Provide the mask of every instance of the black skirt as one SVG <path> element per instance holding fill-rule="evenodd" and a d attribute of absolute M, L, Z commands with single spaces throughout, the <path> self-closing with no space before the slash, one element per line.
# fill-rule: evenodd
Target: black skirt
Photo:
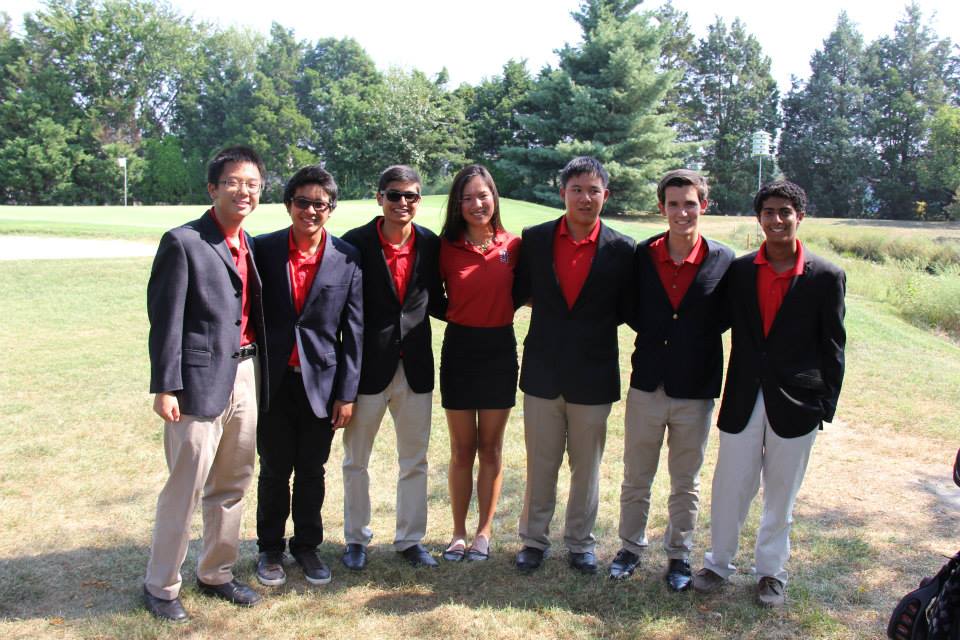
<path fill-rule="evenodd" d="M 441 400 L 443 408 L 455 410 L 512 408 L 515 404 L 518 375 L 516 341 L 512 325 L 491 328 L 466 326 L 448 323 L 446 328 L 441 352 L 440 371 Z"/>

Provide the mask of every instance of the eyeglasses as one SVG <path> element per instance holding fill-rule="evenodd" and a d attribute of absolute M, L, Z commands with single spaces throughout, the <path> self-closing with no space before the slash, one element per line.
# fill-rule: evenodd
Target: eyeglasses
<path fill-rule="evenodd" d="M 306 210 L 311 207 L 313 207 L 314 211 L 318 213 L 324 213 L 333 209 L 334 205 L 329 202 L 320 200 L 312 200 L 302 197 L 295 197 L 292 201 L 296 207 L 302 210 Z"/>
<path fill-rule="evenodd" d="M 248 192 L 254 192 L 258 193 L 262 190 L 263 184 L 257 180 L 242 181 L 234 178 L 224 180 L 220 180 L 218 184 L 222 185 L 229 191 L 238 191 L 241 186 L 245 186 Z"/>
<path fill-rule="evenodd" d="M 416 203 L 420 201 L 421 197 L 420 193 L 394 190 L 386 190 L 380 192 L 382 196 L 386 197 L 387 200 L 391 202 L 399 202 L 402 198 L 409 203 Z"/>

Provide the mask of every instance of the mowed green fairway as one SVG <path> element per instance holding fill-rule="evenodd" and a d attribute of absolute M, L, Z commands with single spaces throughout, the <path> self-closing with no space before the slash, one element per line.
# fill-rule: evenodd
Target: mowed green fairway
<path fill-rule="evenodd" d="M 895 600 L 943 562 L 935 555 L 956 552 L 960 508 L 950 502 L 949 463 L 960 439 L 960 348 L 948 338 L 911 326 L 893 314 L 889 305 L 862 296 L 852 274 L 848 299 L 848 370 L 836 423 L 821 434 L 798 506 L 787 609 L 770 613 L 753 606 L 748 572 L 758 513 L 755 505 L 745 528 L 736 585 L 715 597 L 668 593 L 660 578 L 666 561 L 659 544 L 665 525 L 669 485 L 664 458 L 654 489 L 649 560 L 633 579 L 622 584 L 576 575 L 567 568 L 561 538 L 568 473 L 563 468 L 553 532 L 555 554 L 538 574 L 521 577 L 510 564 L 519 546 L 515 531 L 524 489 L 525 457 L 521 406 L 512 413 L 505 444 L 506 477 L 495 528 L 492 562 L 415 571 L 398 560 L 391 549 L 396 483 L 394 436 L 389 417 L 382 427 L 371 463 L 374 541 L 370 565 L 364 573 L 348 573 L 338 562 L 342 541 L 341 447 L 336 442 L 329 465 L 323 555 L 334 571 L 333 584 L 310 588 L 295 567 L 285 588 L 257 588 L 266 598 L 260 607 L 243 611 L 199 595 L 193 586 L 200 520 L 197 516 L 184 573 L 184 602 L 194 620 L 184 628 L 154 622 L 140 606 L 140 589 L 149 546 L 156 496 L 165 478 L 160 422 L 149 408 L 145 291 L 150 258 L 11 262 L 0 261 L 0 289 L 4 312 L 0 339 L 0 638 L 530 638 L 878 638 Z M 203 207 L 73 209 L 0 207 L 0 233 L 81 235 L 157 240 L 164 229 L 197 216 Z M 607 564 L 619 546 L 617 528 L 623 447 L 623 403 L 616 403 L 609 424 L 597 530 L 600 561 Z M 449 540 L 450 523 L 445 474 L 449 443 L 437 392 L 430 455 L 430 520 L 426 543 L 438 552 Z M 693 563 L 698 565 L 709 542 L 710 483 L 717 453 L 714 431 L 704 469 L 701 521 Z M 252 583 L 255 548 L 255 499 L 249 499 L 245 513 L 239 577 Z M 342 202 L 330 222 L 335 233 L 365 222 L 378 212 L 374 202 Z M 513 232 L 560 212 L 506 200 L 502 217 Z M 753 227 L 750 219 L 708 219 L 707 232 L 743 248 Z M 247 227 L 253 234 L 286 225 L 280 205 L 261 205 Z M 611 223 L 640 239 L 664 227 L 656 217 Z M 443 197 L 426 197 L 417 221 L 438 229 Z M 621 327 L 621 362 L 625 392 L 633 335 Z M 870 266 L 837 257 L 859 279 L 871 278 Z M 518 338 L 525 336 L 529 314 L 523 309 L 516 318 Z M 438 354 L 443 323 L 434 321 L 434 347 Z"/>

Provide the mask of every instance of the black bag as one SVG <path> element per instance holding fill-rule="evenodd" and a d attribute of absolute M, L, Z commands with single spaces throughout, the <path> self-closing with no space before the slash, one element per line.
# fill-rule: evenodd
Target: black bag
<path fill-rule="evenodd" d="M 894 610 L 887 627 L 887 636 L 892 640 L 960 640 L 960 551 L 940 569 L 934 578 L 924 578 L 919 587 L 902 598 Z"/>

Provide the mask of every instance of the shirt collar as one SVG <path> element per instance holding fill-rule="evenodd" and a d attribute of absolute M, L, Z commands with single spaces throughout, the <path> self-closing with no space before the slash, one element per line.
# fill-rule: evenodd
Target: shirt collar
<path fill-rule="evenodd" d="M 416 237 L 416 229 L 411 225 L 411 234 L 407 243 L 398 248 L 389 242 L 383 235 L 382 228 L 385 219 L 381 216 L 377 221 L 376 228 L 381 246 L 385 249 L 397 253 L 404 253 L 413 249 Z"/>
<path fill-rule="evenodd" d="M 661 262 L 675 263 L 669 253 L 669 231 L 660 238 L 655 241 L 652 246 L 657 260 Z M 703 262 L 703 248 L 704 242 L 702 234 L 698 234 L 698 238 L 690 252 L 680 264 L 687 264 L 698 265 Z"/>
<path fill-rule="evenodd" d="M 321 229 L 321 239 L 316 252 L 312 255 L 306 255 L 302 253 L 296 245 L 294 238 L 292 227 L 288 231 L 288 251 L 291 259 L 301 262 L 306 262 L 315 261 L 320 256 L 326 240 L 326 233 L 325 229 Z"/>
<path fill-rule="evenodd" d="M 799 238 L 797 238 L 797 248 L 796 261 L 793 268 L 782 273 L 778 273 L 776 277 L 794 277 L 804 274 L 805 254 L 803 245 Z M 753 262 L 758 265 L 768 265 L 770 264 L 766 256 L 766 240 L 761 245 Z"/>
<path fill-rule="evenodd" d="M 561 237 L 566 237 L 573 245 L 579 245 L 589 243 L 596 243 L 600 232 L 601 222 L 599 218 L 590 233 L 586 237 L 578 241 L 573 239 L 571 235 L 567 224 L 566 215 L 561 217 L 558 232 Z"/>
<path fill-rule="evenodd" d="M 239 246 L 235 246 L 231 240 L 227 235 L 224 228 L 215 214 L 215 207 L 211 206 L 209 213 L 224 239 L 228 247 L 232 251 L 241 251 L 246 249 L 245 235 L 242 229 L 239 230 Z"/>

